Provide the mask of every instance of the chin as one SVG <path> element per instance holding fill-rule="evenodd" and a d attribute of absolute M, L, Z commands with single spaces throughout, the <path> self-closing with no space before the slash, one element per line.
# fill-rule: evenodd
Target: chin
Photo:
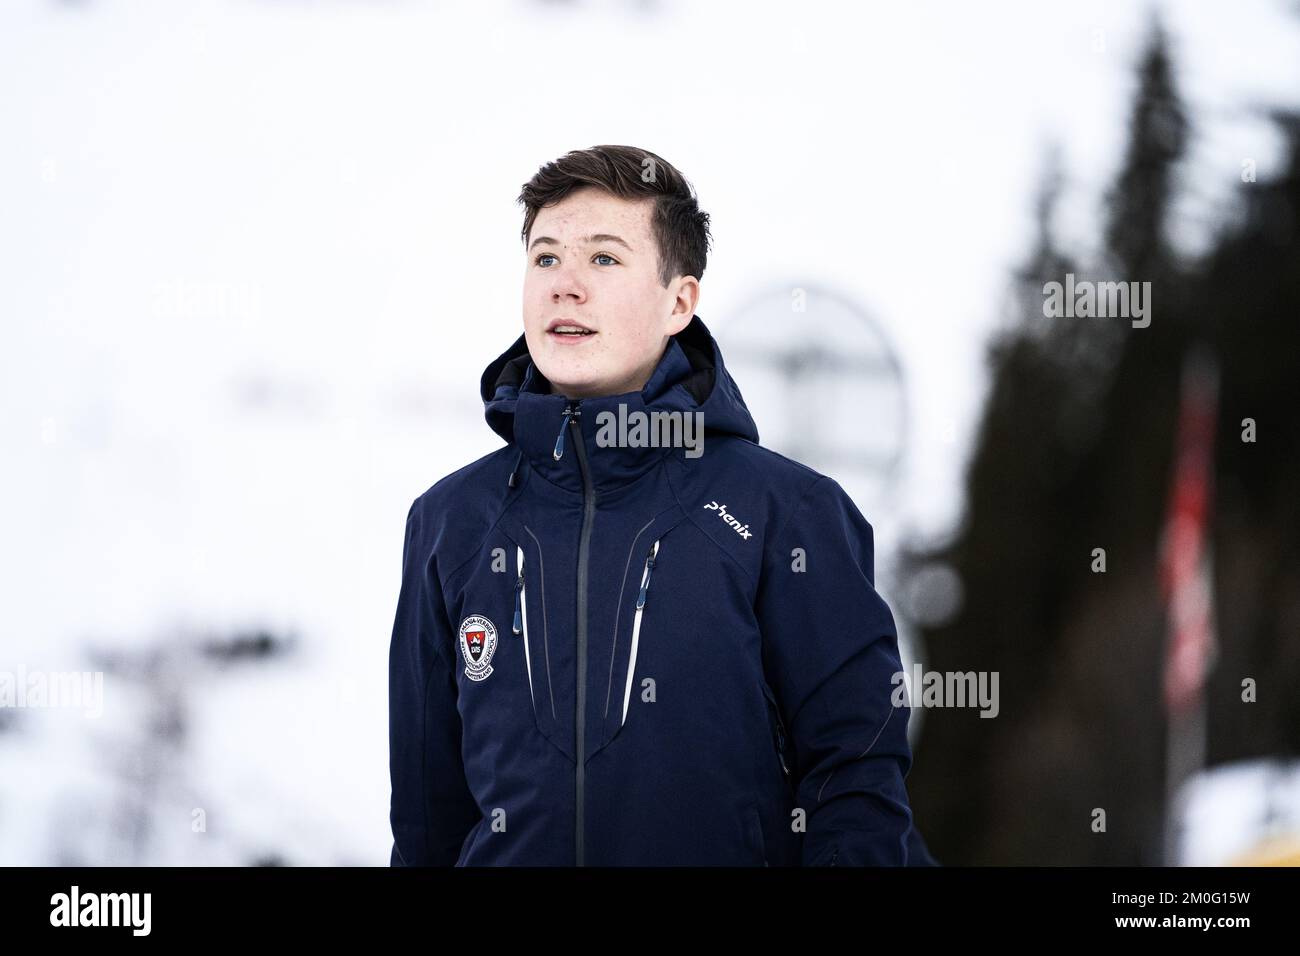
<path fill-rule="evenodd" d="M 600 381 L 599 377 L 592 374 L 588 369 L 576 366 L 562 361 L 558 362 L 547 362 L 545 366 L 539 365 L 542 374 L 558 389 L 562 386 L 572 388 L 591 388 Z"/>

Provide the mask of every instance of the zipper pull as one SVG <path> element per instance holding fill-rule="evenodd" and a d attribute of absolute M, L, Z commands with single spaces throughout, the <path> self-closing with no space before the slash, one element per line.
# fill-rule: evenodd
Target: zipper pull
<path fill-rule="evenodd" d="M 514 635 L 521 635 L 523 626 L 522 621 L 521 596 L 524 585 L 522 548 L 520 549 L 518 560 L 518 574 L 515 592 L 514 614 L 512 630 Z"/>
<path fill-rule="evenodd" d="M 515 598 L 513 622 L 513 633 L 519 636 L 522 632 L 522 620 L 520 596 L 523 588 L 523 578 L 520 574 L 515 591 Z"/>
<path fill-rule="evenodd" d="M 636 609 L 640 610 L 644 608 L 651 573 L 655 564 L 655 559 L 659 545 L 658 540 L 655 540 L 646 559 L 644 575 L 636 604 Z"/>
<path fill-rule="evenodd" d="M 557 438 L 553 453 L 553 459 L 557 461 L 562 458 L 564 451 L 564 441 L 566 428 L 572 420 L 580 417 L 580 412 L 578 408 L 578 403 L 571 403 L 566 405 L 563 412 L 564 420 Z"/>

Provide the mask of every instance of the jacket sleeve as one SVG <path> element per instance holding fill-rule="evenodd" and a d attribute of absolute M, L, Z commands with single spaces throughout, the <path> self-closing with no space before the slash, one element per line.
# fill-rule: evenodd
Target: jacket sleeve
<path fill-rule="evenodd" d="M 874 530 L 838 483 L 825 475 L 814 482 L 766 548 L 755 607 L 764 645 L 764 668 L 786 722 L 794 750 L 795 806 L 806 811 L 802 865 L 907 865 L 913 818 L 904 781 L 913 761 L 906 734 L 910 711 L 901 680 L 902 669 L 895 625 L 890 609 L 874 588 Z"/>
<path fill-rule="evenodd" d="M 389 754 L 391 789 L 390 822 L 394 840 L 389 866 L 454 865 L 470 830 L 480 815 L 466 783 L 461 754 L 461 723 L 457 706 L 454 647 L 441 592 L 431 561 L 432 548 L 425 534 L 418 499 L 407 514 L 401 583 L 389 653 Z"/>

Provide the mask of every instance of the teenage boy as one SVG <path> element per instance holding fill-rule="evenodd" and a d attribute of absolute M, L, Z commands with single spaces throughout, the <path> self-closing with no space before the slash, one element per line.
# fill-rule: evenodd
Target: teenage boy
<path fill-rule="evenodd" d="M 524 187 L 523 333 L 483 373 L 480 387 L 487 423 L 507 444 L 440 480 L 414 501 L 407 516 L 402 579 L 390 649 L 391 865 L 898 865 L 932 863 L 912 820 L 906 789 L 909 708 L 892 700 L 901 666 L 892 612 L 875 589 L 873 529 L 836 481 L 759 445 L 757 428 L 712 336 L 695 312 L 709 243 L 709 222 L 682 173 L 654 153 L 625 146 L 597 146 L 547 163 Z"/>

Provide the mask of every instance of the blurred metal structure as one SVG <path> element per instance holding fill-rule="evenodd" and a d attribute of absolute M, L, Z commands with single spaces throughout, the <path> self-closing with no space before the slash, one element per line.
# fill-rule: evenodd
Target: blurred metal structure
<path fill-rule="evenodd" d="M 897 351 L 874 316 L 847 295 L 812 283 L 790 282 L 765 290 L 720 324 L 725 360 L 742 388 L 759 425 L 762 444 L 836 478 L 857 501 L 883 504 L 895 487 L 905 450 L 909 419 L 904 373 Z"/>

